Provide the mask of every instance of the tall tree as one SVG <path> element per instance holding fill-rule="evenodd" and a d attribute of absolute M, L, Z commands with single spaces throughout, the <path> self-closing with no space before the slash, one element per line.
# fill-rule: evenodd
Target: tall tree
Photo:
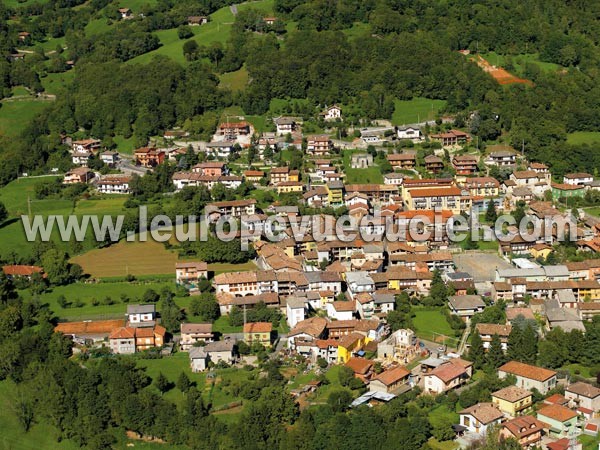
<path fill-rule="evenodd" d="M 502 346 L 501 340 L 498 334 L 493 334 L 487 354 L 487 365 L 489 369 L 494 370 L 504 364 L 506 360 L 504 352 Z"/>
<path fill-rule="evenodd" d="M 475 329 L 472 336 L 471 341 L 471 345 L 469 349 L 468 355 L 468 359 L 474 364 L 475 369 L 479 369 L 483 367 L 485 360 L 485 351 L 482 338 L 480 334 L 477 329 Z"/>

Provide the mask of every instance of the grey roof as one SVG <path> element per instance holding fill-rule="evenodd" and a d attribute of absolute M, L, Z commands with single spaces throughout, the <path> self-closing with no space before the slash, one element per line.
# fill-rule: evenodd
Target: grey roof
<path fill-rule="evenodd" d="M 446 362 L 446 361 L 439 358 L 431 357 L 428 358 L 420 362 L 421 365 L 425 365 L 429 367 L 437 367 Z"/>
<path fill-rule="evenodd" d="M 569 277 L 570 273 L 568 269 L 565 265 L 546 265 L 548 266 L 543 266 L 546 276 L 556 277 L 559 276 L 565 277 Z"/>
<path fill-rule="evenodd" d="M 498 276 L 501 278 L 520 278 L 537 277 L 541 277 L 546 275 L 545 269 L 541 267 L 539 268 L 522 269 L 514 268 L 502 269 L 498 269 Z"/>
<path fill-rule="evenodd" d="M 576 299 L 572 289 L 561 289 L 556 291 L 559 303 L 575 303 Z"/>
<path fill-rule="evenodd" d="M 374 283 L 368 272 L 364 271 L 356 271 L 354 272 L 350 272 L 346 273 L 346 282 L 349 284 L 370 285 Z"/>
<path fill-rule="evenodd" d="M 354 400 L 350 405 L 350 407 L 356 407 L 361 405 L 367 402 L 372 399 L 381 400 L 379 401 L 389 402 L 397 396 L 389 393 L 380 392 L 376 391 L 369 391 Z"/>
<path fill-rule="evenodd" d="M 142 314 L 155 313 L 157 307 L 153 304 L 147 304 L 143 305 L 135 304 L 133 305 L 128 305 L 127 308 L 127 314 Z"/>
<path fill-rule="evenodd" d="M 197 359 L 204 359 L 208 356 L 203 347 L 191 347 L 189 350 L 189 358 L 190 360 Z"/>
<path fill-rule="evenodd" d="M 306 298 L 302 298 L 295 296 L 288 296 L 286 300 L 286 305 L 290 307 L 291 308 L 304 308 L 307 300 Z"/>
<path fill-rule="evenodd" d="M 296 123 L 296 122 L 295 118 L 291 117 L 281 117 L 274 119 L 274 121 L 277 125 L 290 125 Z"/>
<path fill-rule="evenodd" d="M 221 352 L 232 351 L 236 343 L 236 340 L 231 338 L 226 338 L 225 340 L 212 342 L 207 344 L 204 349 L 207 353 L 214 352 Z"/>
<path fill-rule="evenodd" d="M 529 188 L 525 187 L 514 187 L 512 193 L 515 196 L 527 197 L 528 196 L 533 196 L 532 192 Z"/>
<path fill-rule="evenodd" d="M 334 180 L 335 181 L 330 181 L 328 184 L 329 187 L 333 189 L 343 189 L 344 187 L 344 185 L 342 181 L 338 181 Z"/>
<path fill-rule="evenodd" d="M 451 272 L 446 274 L 447 278 L 450 280 L 461 280 L 465 279 L 472 280 L 473 278 L 469 273 L 465 272 Z"/>
<path fill-rule="evenodd" d="M 394 303 L 395 301 L 395 295 L 390 293 L 381 293 L 375 292 L 372 296 L 375 303 L 376 304 L 390 303 Z"/>
<path fill-rule="evenodd" d="M 457 295 L 449 297 L 449 302 L 455 310 L 468 309 L 480 308 L 484 308 L 485 304 L 483 301 L 481 296 L 477 295 Z"/>
<path fill-rule="evenodd" d="M 383 244 L 379 243 L 371 243 L 363 246 L 363 252 L 366 253 L 378 253 L 383 252 Z"/>

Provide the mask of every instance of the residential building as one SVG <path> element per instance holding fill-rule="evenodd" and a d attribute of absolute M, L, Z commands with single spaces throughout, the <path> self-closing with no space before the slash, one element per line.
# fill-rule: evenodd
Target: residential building
<path fill-rule="evenodd" d="M 452 164 L 455 170 L 457 175 L 470 175 L 475 174 L 478 170 L 478 157 L 471 155 L 468 154 L 464 155 L 458 155 L 454 156 L 452 160 Z"/>
<path fill-rule="evenodd" d="M 373 377 L 369 383 L 369 391 L 390 393 L 397 391 L 408 383 L 411 373 L 405 366 L 397 366 L 393 368 L 388 369 Z"/>
<path fill-rule="evenodd" d="M 205 208 L 206 215 L 211 220 L 215 219 L 216 220 L 221 217 L 229 217 L 240 218 L 245 215 L 254 215 L 255 211 L 256 199 L 248 199 L 246 200 L 239 200 L 215 202 L 208 204 Z"/>
<path fill-rule="evenodd" d="M 397 154 L 389 154 L 386 156 L 389 163 L 394 169 L 411 170 L 415 168 L 416 164 L 416 153 L 412 152 L 405 152 Z"/>
<path fill-rule="evenodd" d="M 484 348 L 489 349 L 492 338 L 496 334 L 500 339 L 501 345 L 503 350 L 506 351 L 508 343 L 508 338 L 512 329 L 512 325 L 503 325 L 484 323 L 476 323 L 476 329 L 479 333 L 482 339 Z"/>
<path fill-rule="evenodd" d="M 454 358 L 438 366 L 424 375 L 424 391 L 428 393 L 439 394 L 458 387 L 472 377 L 472 363 L 458 358 Z"/>
<path fill-rule="evenodd" d="M 586 173 L 569 173 L 563 176 L 563 184 L 574 185 L 578 185 L 582 186 L 590 183 L 594 181 L 593 175 Z"/>
<path fill-rule="evenodd" d="M 436 174 L 444 170 L 444 164 L 442 158 L 435 155 L 429 155 L 424 158 L 425 166 L 426 170 L 435 174 Z"/>
<path fill-rule="evenodd" d="M 89 159 L 91 158 L 92 154 L 91 152 L 87 151 L 84 151 L 80 152 L 74 152 L 71 154 L 72 162 L 75 165 L 86 167 L 88 166 Z"/>
<path fill-rule="evenodd" d="M 410 140 L 415 143 L 420 142 L 423 138 L 420 128 L 409 126 L 400 126 L 396 128 L 397 139 L 402 140 Z"/>
<path fill-rule="evenodd" d="M 326 304 L 327 316 L 335 320 L 350 320 L 353 318 L 355 310 L 355 303 L 352 301 L 335 301 Z"/>
<path fill-rule="evenodd" d="M 565 398 L 569 400 L 573 407 L 584 408 L 593 411 L 594 413 L 600 411 L 600 389 L 590 384 L 582 382 L 575 382 L 565 388 Z"/>
<path fill-rule="evenodd" d="M 208 23 L 208 17 L 206 16 L 189 16 L 187 17 L 188 25 L 193 26 L 199 26 Z"/>
<path fill-rule="evenodd" d="M 517 386 L 509 386 L 491 394 L 492 396 L 492 402 L 502 411 L 509 416 L 514 417 L 521 415 L 532 406 L 532 394 L 529 390 L 521 388 Z"/>
<path fill-rule="evenodd" d="M 208 266 L 206 262 L 198 261 L 190 261 L 188 262 L 180 262 L 176 263 L 175 272 L 176 270 L 176 283 L 182 285 L 196 287 L 201 278 L 208 279 Z"/>
<path fill-rule="evenodd" d="M 448 303 L 451 313 L 455 314 L 462 318 L 465 322 L 469 322 L 473 315 L 483 311 L 485 307 L 485 304 L 481 296 L 477 295 L 456 295 L 449 297 Z"/>
<path fill-rule="evenodd" d="M 253 322 L 247 323 L 243 326 L 244 342 L 250 346 L 256 343 L 260 344 L 266 347 L 270 347 L 272 342 L 272 324 L 269 322 Z"/>
<path fill-rule="evenodd" d="M 282 167 L 273 167 L 270 172 L 270 182 L 272 185 L 276 185 L 280 183 L 290 181 L 289 177 L 290 171 L 289 166 L 284 166 Z"/>
<path fill-rule="evenodd" d="M 516 386 L 529 390 L 536 388 L 540 393 L 545 394 L 556 386 L 557 382 L 557 374 L 555 371 L 539 367 L 516 361 L 511 361 L 498 368 L 498 376 L 503 379 L 508 375 L 513 375 L 517 378 Z"/>
<path fill-rule="evenodd" d="M 65 175 L 63 179 L 63 184 L 68 184 L 87 183 L 94 178 L 94 172 L 86 167 L 77 167 L 68 171 Z"/>
<path fill-rule="evenodd" d="M 110 167 L 115 167 L 119 160 L 120 160 L 119 155 L 119 153 L 114 151 L 106 151 L 101 153 L 100 154 L 100 160 L 105 164 Z"/>
<path fill-rule="evenodd" d="M 354 353 L 359 351 L 364 345 L 366 340 L 366 336 L 358 332 L 355 331 L 343 336 L 338 340 L 337 349 L 337 363 L 345 363 L 352 357 Z"/>
<path fill-rule="evenodd" d="M 432 141 L 441 143 L 442 147 L 446 148 L 451 147 L 455 147 L 463 145 L 470 141 L 471 138 L 469 134 L 458 130 L 452 130 L 443 133 L 431 134 L 429 137 Z"/>
<path fill-rule="evenodd" d="M 373 155 L 366 153 L 353 153 L 351 159 L 351 168 L 357 169 L 362 168 L 367 168 L 373 166 Z"/>
<path fill-rule="evenodd" d="M 330 154 L 333 150 L 333 143 L 331 139 L 328 135 L 312 135 L 307 137 L 307 153 L 314 156 L 325 156 Z"/>
<path fill-rule="evenodd" d="M 235 338 L 227 337 L 223 340 L 210 342 L 204 346 L 204 350 L 208 355 L 211 361 L 217 364 L 219 361 L 223 361 L 229 364 L 235 361 L 237 355 L 237 351 L 236 347 L 237 343 Z"/>
<path fill-rule="evenodd" d="M 503 412 L 498 409 L 494 403 L 478 403 L 459 412 L 460 420 L 460 424 L 470 432 L 485 435 L 489 427 L 500 424 L 504 417 Z"/>
<path fill-rule="evenodd" d="M 342 181 L 334 181 L 333 182 L 327 183 L 326 187 L 327 191 L 327 202 L 329 206 L 335 207 L 343 205 L 344 201 L 344 189 L 345 187 Z"/>
<path fill-rule="evenodd" d="M 236 140 L 240 136 L 246 136 L 251 134 L 250 131 L 251 128 L 249 123 L 245 121 L 241 121 L 239 122 L 226 122 L 219 124 L 217 131 L 217 135 L 224 136 L 228 140 Z"/>
<path fill-rule="evenodd" d="M 490 151 L 485 159 L 485 165 L 491 165 L 501 167 L 510 167 L 516 165 L 516 157 L 517 155 L 515 151 L 509 147 L 496 149 L 496 148 L 501 146 L 493 146 L 493 150 L 487 149 Z"/>
<path fill-rule="evenodd" d="M 523 449 L 526 449 L 536 447 L 541 443 L 543 431 L 545 427 L 544 423 L 532 416 L 521 416 L 507 421 L 502 424 L 500 431 L 500 436 L 505 439 L 512 438 L 517 440 Z"/>
<path fill-rule="evenodd" d="M 180 347 L 182 351 L 188 351 L 197 343 L 206 343 L 214 341 L 214 336 L 212 330 L 212 323 L 182 323 L 180 327 L 181 335 Z"/>
<path fill-rule="evenodd" d="M 222 140 L 224 141 L 210 142 L 206 144 L 205 149 L 206 155 L 211 157 L 225 159 L 230 156 L 234 149 L 235 141 L 229 140 Z"/>
<path fill-rule="evenodd" d="M 276 126 L 276 131 L 279 136 L 290 134 L 295 132 L 298 128 L 298 123 L 294 117 L 281 117 L 273 119 Z"/>
<path fill-rule="evenodd" d="M 109 342 L 110 350 L 115 354 L 134 354 L 136 349 L 135 332 L 134 328 L 125 327 L 121 327 L 114 330 L 109 336 Z"/>
<path fill-rule="evenodd" d="M 96 181 L 95 186 L 98 192 L 106 194 L 130 194 L 130 187 L 131 177 L 126 175 L 103 175 Z"/>
<path fill-rule="evenodd" d="M 71 153 L 80 152 L 85 152 L 96 153 L 101 147 L 101 141 L 96 139 L 87 139 L 83 140 L 71 141 Z"/>
<path fill-rule="evenodd" d="M 407 210 L 432 210 L 439 209 L 452 211 L 455 214 L 459 214 L 463 211 L 470 211 L 472 203 L 470 196 L 463 196 L 461 190 L 455 186 L 447 186 L 449 187 L 425 188 L 414 188 L 404 189 L 403 194 L 403 199 Z"/>
<path fill-rule="evenodd" d="M 537 419 L 546 424 L 548 424 L 549 431 L 552 436 L 563 437 L 569 436 L 576 431 L 577 422 L 578 416 L 576 412 L 564 406 L 556 404 L 541 407 L 537 413 Z"/>
<path fill-rule="evenodd" d="M 127 319 L 129 326 L 135 327 L 154 326 L 156 319 L 156 306 L 153 304 L 139 305 L 141 304 L 136 304 L 132 305 L 127 305 Z"/>
<path fill-rule="evenodd" d="M 253 183 L 259 183 L 265 176 L 265 172 L 258 170 L 245 170 L 243 174 L 246 181 Z"/>
<path fill-rule="evenodd" d="M 584 197 L 585 193 L 585 186 L 580 184 L 561 184 L 551 183 L 552 195 L 552 200 L 556 202 L 565 199 L 576 198 L 574 197 L 580 198 Z"/>
<path fill-rule="evenodd" d="M 500 190 L 500 186 L 499 182 L 495 178 L 489 177 L 474 177 L 470 178 L 466 178 L 462 186 L 463 188 L 468 190 L 470 195 L 474 197 L 480 196 L 483 197 L 495 197 L 499 196 Z"/>
<path fill-rule="evenodd" d="M 304 188 L 304 183 L 297 181 L 288 181 L 284 182 L 276 184 L 276 189 L 278 194 L 293 193 L 302 193 Z"/>
<path fill-rule="evenodd" d="M 35 274 L 39 274 L 43 277 L 46 278 L 47 275 L 44 272 L 43 268 L 39 266 L 27 265 L 3 265 L 2 268 L 2 272 L 5 274 L 7 278 L 13 279 L 18 278 L 25 278 L 30 279 Z"/>
<path fill-rule="evenodd" d="M 305 320 L 307 298 L 303 297 L 289 296 L 286 300 L 286 314 L 287 322 L 290 328 L 294 328 L 297 324 Z"/>
<path fill-rule="evenodd" d="M 325 109 L 325 111 L 321 113 L 322 116 L 325 121 L 329 121 L 340 120 L 342 119 L 342 111 L 340 107 L 336 105 L 333 105 Z"/>
<path fill-rule="evenodd" d="M 203 347 L 190 347 L 188 353 L 190 362 L 191 372 L 196 373 L 202 372 L 208 368 L 209 358 Z"/>
<path fill-rule="evenodd" d="M 140 148 L 134 151 L 134 159 L 136 164 L 144 167 L 151 168 L 156 166 L 164 162 L 166 154 L 163 150 L 159 150 L 154 148 Z"/>
<path fill-rule="evenodd" d="M 398 186 L 402 185 L 404 180 L 405 176 L 404 174 L 395 172 L 390 172 L 392 173 L 385 174 L 384 177 L 384 184 L 389 185 L 394 185 Z"/>
<path fill-rule="evenodd" d="M 208 161 L 194 165 L 190 170 L 194 173 L 200 173 L 201 175 L 217 177 L 228 174 L 229 172 L 227 165 L 223 162 L 217 161 Z"/>

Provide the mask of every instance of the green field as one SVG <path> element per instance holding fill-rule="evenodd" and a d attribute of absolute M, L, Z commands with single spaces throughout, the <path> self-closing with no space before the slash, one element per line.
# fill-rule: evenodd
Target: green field
<path fill-rule="evenodd" d="M 220 82 L 220 87 L 234 91 L 240 91 L 244 89 L 248 83 L 249 78 L 248 73 L 245 67 L 242 68 L 234 72 L 225 73 L 219 76 Z"/>
<path fill-rule="evenodd" d="M 421 122 L 434 120 L 437 114 L 446 104 L 445 100 L 434 100 L 421 97 L 417 97 L 410 100 L 395 100 L 395 109 L 392 118 L 392 124 L 397 125 L 401 125 Z"/>
<path fill-rule="evenodd" d="M 525 69 L 525 65 L 528 63 L 534 63 L 540 67 L 540 69 L 547 71 L 555 71 L 562 67 L 557 64 L 539 61 L 539 54 L 536 53 L 532 54 L 526 54 L 510 55 L 514 69 L 508 71 L 514 74 L 522 75 Z M 494 52 L 491 52 L 480 55 L 491 64 L 505 68 L 507 57 L 506 55 L 500 55 Z"/>
<path fill-rule="evenodd" d="M 600 132 L 584 131 L 578 131 L 571 133 L 567 134 L 567 143 L 576 145 L 581 144 L 595 144 L 600 143 Z"/>
<path fill-rule="evenodd" d="M 448 338 L 449 344 L 455 344 L 457 340 L 454 338 L 455 333 L 448 323 L 440 308 L 434 308 L 416 307 L 412 309 L 415 315 L 413 322 L 417 336 L 423 339 L 429 340 L 433 340 L 437 338 L 437 341 L 442 342 L 440 335 L 446 336 Z"/>
<path fill-rule="evenodd" d="M 170 282 L 137 282 L 131 283 L 123 282 L 87 284 L 83 283 L 76 283 L 64 286 L 53 287 L 51 291 L 40 294 L 40 300 L 42 304 L 48 304 L 49 308 L 60 318 L 74 321 L 79 320 L 121 318 L 125 315 L 127 304 L 121 302 L 120 297 L 123 294 L 127 295 L 131 304 L 141 303 L 143 294 L 147 289 L 152 289 L 159 293 L 162 288 L 169 287 L 174 291 L 175 285 L 174 280 Z M 61 308 L 57 302 L 57 298 L 62 295 L 70 302 L 82 301 L 86 304 L 80 308 L 73 307 Z M 189 305 L 190 297 L 176 299 L 177 304 L 183 308 Z M 115 304 L 109 305 L 103 304 L 106 297 L 110 297 Z M 29 298 L 32 294 L 28 291 L 21 291 L 23 298 Z M 92 305 L 92 299 L 96 299 L 101 303 L 96 306 Z M 156 308 L 160 310 L 160 301 Z"/>
<path fill-rule="evenodd" d="M 206 24 L 196 27 L 192 27 L 194 34 L 193 39 L 200 45 L 208 45 L 213 42 L 218 42 L 225 43 L 229 38 L 231 31 L 231 27 L 235 19 L 231 11 L 229 5 L 218 10 L 210 15 L 210 21 Z M 155 33 L 162 43 L 161 47 L 151 52 L 139 56 L 129 61 L 135 63 L 149 63 L 155 55 L 165 55 L 181 63 L 186 62 L 183 53 L 183 45 L 185 41 L 178 38 L 176 29 L 162 30 Z M 270 14 L 273 10 L 273 6 L 274 0 L 259 0 L 261 1 L 248 2 L 237 5 L 238 11 L 250 8 L 258 9 Z"/>
<path fill-rule="evenodd" d="M 353 151 L 346 151 L 343 155 L 344 172 L 346 176 L 344 182 L 347 184 L 367 184 L 372 183 L 383 184 L 383 175 L 377 164 L 364 169 L 354 169 L 350 167 L 351 162 L 351 158 Z"/>
<path fill-rule="evenodd" d="M 24 6 L 28 6 L 35 3 L 44 4 L 48 2 L 50 0 L 2 0 L 1 2 L 6 6 L 12 8 L 16 8 Z"/>
<path fill-rule="evenodd" d="M 30 100 L 19 100 L 13 101 L 7 100 L 0 102 L 0 136 L 13 137 L 17 136 L 37 114 L 51 103 L 48 101 L 32 99 Z"/>
<path fill-rule="evenodd" d="M 56 95 L 60 94 L 67 86 L 71 84 L 75 77 L 75 73 L 72 69 L 68 71 L 63 73 L 52 73 L 40 79 L 46 93 Z"/>

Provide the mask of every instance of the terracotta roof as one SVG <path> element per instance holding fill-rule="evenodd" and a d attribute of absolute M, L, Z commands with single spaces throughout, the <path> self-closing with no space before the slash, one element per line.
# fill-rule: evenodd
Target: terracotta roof
<path fill-rule="evenodd" d="M 353 332 L 340 338 L 338 342 L 338 345 L 347 349 L 353 346 L 357 341 L 361 340 L 364 336 L 359 333 L 355 332 Z"/>
<path fill-rule="evenodd" d="M 559 422 L 565 422 L 577 416 L 576 412 L 564 406 L 554 404 L 542 407 L 538 412 L 538 417 L 543 416 L 548 418 L 553 419 Z"/>
<path fill-rule="evenodd" d="M 176 265 L 176 269 L 193 268 L 197 270 L 204 271 L 208 270 L 208 265 L 206 262 L 198 261 L 191 261 L 189 262 L 177 262 Z"/>
<path fill-rule="evenodd" d="M 545 381 L 552 377 L 556 375 L 555 371 L 531 365 L 516 361 L 510 361 L 499 368 L 498 371 L 502 371 L 508 373 L 539 381 Z"/>
<path fill-rule="evenodd" d="M 525 437 L 540 431 L 545 427 L 544 423 L 532 416 L 522 416 L 505 422 L 502 426 L 509 431 L 518 439 Z"/>
<path fill-rule="evenodd" d="M 77 322 L 68 322 L 58 323 L 54 330 L 66 334 L 84 335 L 101 334 L 110 334 L 115 328 L 119 328 L 125 325 L 125 319 L 120 319 L 116 320 L 85 321 Z"/>
<path fill-rule="evenodd" d="M 288 333 L 288 337 L 292 337 L 296 335 L 303 334 L 307 334 L 315 338 L 316 338 L 322 335 L 325 329 L 328 322 L 327 319 L 320 317 L 317 316 L 298 322 L 294 328 Z"/>
<path fill-rule="evenodd" d="M 430 197 L 453 196 L 461 196 L 461 190 L 457 187 L 446 187 L 444 188 L 427 188 L 411 189 L 409 190 L 411 197 Z"/>
<path fill-rule="evenodd" d="M 367 359 L 358 357 L 351 357 L 346 363 L 345 365 L 353 370 L 357 374 L 364 375 L 368 373 L 373 365 L 373 362 Z"/>
<path fill-rule="evenodd" d="M 512 325 L 503 325 L 483 323 L 478 323 L 476 326 L 477 331 L 482 335 L 492 335 L 496 334 L 500 337 L 508 337 L 512 329 Z"/>
<path fill-rule="evenodd" d="M 353 302 L 349 301 L 335 301 L 331 303 L 333 307 L 336 311 L 341 312 L 353 311 L 355 310 L 355 306 Z"/>
<path fill-rule="evenodd" d="M 266 333 L 272 331 L 272 324 L 269 322 L 252 322 L 250 323 L 246 323 L 243 328 L 243 333 Z"/>
<path fill-rule="evenodd" d="M 378 380 L 387 386 L 391 385 L 409 376 L 411 372 L 403 366 L 397 366 L 397 367 L 385 371 L 375 377 L 374 376 L 374 380 Z"/>
<path fill-rule="evenodd" d="M 492 392 L 492 396 L 513 403 L 528 397 L 533 394 L 529 391 L 525 389 L 516 386 L 509 386 L 507 387 L 493 393 Z"/>
<path fill-rule="evenodd" d="M 450 362 L 445 362 L 447 363 L 442 364 L 436 368 L 431 371 L 427 376 L 435 376 L 441 380 L 446 383 L 466 373 L 466 369 L 457 364 L 454 364 Z"/>
<path fill-rule="evenodd" d="M 43 268 L 38 266 L 22 265 L 6 265 L 1 267 L 5 275 L 10 276 L 30 276 L 36 273 L 43 273 Z"/>
<path fill-rule="evenodd" d="M 504 415 L 496 406 L 491 403 L 479 403 L 474 405 L 459 412 L 460 415 L 471 415 L 480 422 L 485 425 L 486 425 L 504 417 Z"/>
<path fill-rule="evenodd" d="M 544 403 L 549 404 L 565 405 L 569 402 L 568 401 L 563 395 L 556 393 L 544 399 Z"/>
<path fill-rule="evenodd" d="M 109 338 L 110 339 L 130 339 L 135 338 L 135 330 L 134 328 L 126 327 L 122 327 L 114 330 L 110 333 Z"/>
<path fill-rule="evenodd" d="M 187 334 L 191 333 L 196 334 L 212 334 L 212 323 L 181 323 L 181 334 Z"/>

